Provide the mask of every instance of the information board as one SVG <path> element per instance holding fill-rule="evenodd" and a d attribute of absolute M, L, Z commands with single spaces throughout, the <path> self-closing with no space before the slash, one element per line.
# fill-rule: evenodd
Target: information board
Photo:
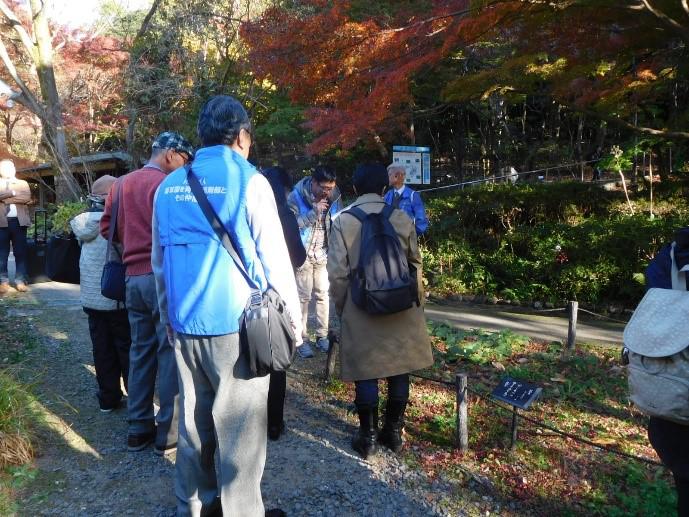
<path fill-rule="evenodd" d="M 494 389 L 491 395 L 492 397 L 524 410 L 528 409 L 533 402 L 541 395 L 542 388 L 527 382 L 508 377 L 501 380 L 500 385 Z"/>
<path fill-rule="evenodd" d="M 405 181 L 406 184 L 430 184 L 431 177 L 430 170 L 430 147 L 406 146 L 393 146 L 393 164 L 398 165 L 404 168 L 406 172 Z"/>

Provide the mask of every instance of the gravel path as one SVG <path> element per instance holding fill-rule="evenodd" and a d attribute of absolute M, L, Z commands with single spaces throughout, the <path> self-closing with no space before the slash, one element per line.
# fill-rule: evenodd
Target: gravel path
<path fill-rule="evenodd" d="M 38 473 L 20 495 L 20 515 L 101 516 L 114 515 L 170 516 L 176 514 L 173 489 L 174 455 L 164 458 L 156 456 L 150 448 L 138 453 L 126 452 L 126 409 L 121 409 L 110 414 L 99 413 L 95 393 L 95 382 L 87 320 L 72 292 L 47 290 L 56 296 L 43 295 L 37 290 L 21 304 L 3 303 L 14 317 L 26 318 L 27 324 L 33 326 L 39 339 L 27 362 L 46 414 L 45 423 L 39 431 L 41 456 L 37 459 Z M 324 366 L 324 354 L 319 354 L 316 358 L 298 361 L 288 375 L 288 391 L 285 416 L 288 430 L 278 442 L 269 442 L 267 463 L 263 480 L 263 494 L 267 508 L 280 507 L 290 515 L 326 516 L 347 515 L 387 516 L 418 515 L 486 515 L 500 510 L 490 498 L 478 494 L 471 489 L 429 480 L 388 452 L 377 455 L 372 461 L 365 462 L 351 452 L 349 441 L 355 429 L 356 418 L 343 403 L 326 393 L 320 375 Z"/>

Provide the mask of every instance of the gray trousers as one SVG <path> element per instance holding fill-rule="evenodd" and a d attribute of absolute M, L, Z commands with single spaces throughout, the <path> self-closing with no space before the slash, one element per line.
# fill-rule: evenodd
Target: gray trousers
<path fill-rule="evenodd" d="M 156 430 L 155 445 L 162 447 L 176 443 L 178 428 L 178 383 L 174 350 L 167 338 L 165 326 L 161 323 L 153 274 L 126 277 L 126 303 L 131 331 L 131 340 L 128 388 L 128 414 L 130 434 L 144 434 Z M 154 420 L 154 410 L 153 403 L 156 377 L 158 373 L 158 389 L 160 408 Z"/>
<path fill-rule="evenodd" d="M 303 265 L 296 270 L 296 281 L 301 305 L 302 315 L 302 337 L 306 342 L 309 337 L 307 329 L 309 306 L 312 294 L 315 298 L 316 328 L 315 333 L 317 338 L 325 337 L 328 335 L 329 323 L 329 284 L 326 260 L 316 261 L 308 257 Z"/>
<path fill-rule="evenodd" d="M 178 502 L 178 515 L 195 517 L 207 514 L 216 507 L 219 495 L 223 516 L 263 517 L 264 511 L 260 486 L 266 458 L 267 424 L 267 395 L 270 376 L 249 379 L 249 364 L 239 352 L 239 336 L 235 334 L 207 337 L 176 334 L 175 345 L 181 391 L 181 413 L 176 463 L 175 489 Z M 216 449 L 218 453 L 218 471 L 217 475 L 214 460 Z"/>

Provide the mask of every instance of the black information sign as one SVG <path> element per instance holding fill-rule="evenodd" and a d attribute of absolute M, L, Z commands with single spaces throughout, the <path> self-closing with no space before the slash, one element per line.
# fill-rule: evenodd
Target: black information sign
<path fill-rule="evenodd" d="M 491 394 L 492 397 L 524 410 L 527 410 L 530 406 L 541 394 L 543 389 L 527 382 L 507 377 L 502 380 L 499 386 L 495 388 Z"/>

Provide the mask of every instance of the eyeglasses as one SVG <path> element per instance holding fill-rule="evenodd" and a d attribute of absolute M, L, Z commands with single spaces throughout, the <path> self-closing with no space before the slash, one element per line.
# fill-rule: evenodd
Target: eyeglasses
<path fill-rule="evenodd" d="M 333 191 L 335 187 L 334 185 L 326 185 L 319 183 L 318 184 L 319 189 L 326 193 L 329 193 Z"/>
<path fill-rule="evenodd" d="M 169 150 L 178 155 L 183 159 L 185 165 L 191 161 L 191 157 L 186 151 L 182 151 L 177 149 L 169 148 Z"/>

